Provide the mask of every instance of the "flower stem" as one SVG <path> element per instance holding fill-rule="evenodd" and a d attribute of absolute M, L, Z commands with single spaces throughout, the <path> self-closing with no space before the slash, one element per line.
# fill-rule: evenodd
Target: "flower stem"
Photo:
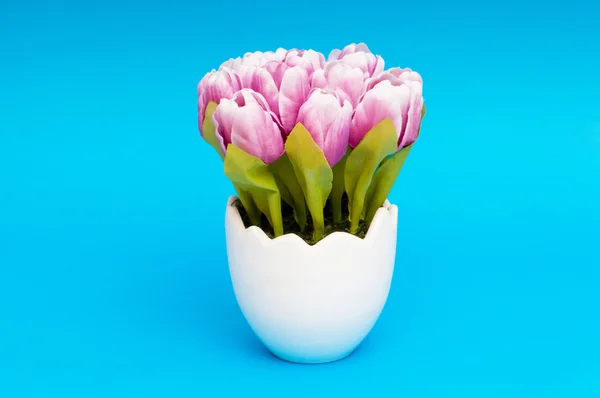
<path fill-rule="evenodd" d="M 336 224 L 340 224 L 342 221 L 342 203 L 341 199 L 339 200 L 332 200 L 331 203 L 332 207 L 333 223 Z"/>
<path fill-rule="evenodd" d="M 345 192 L 344 177 L 344 171 L 347 158 L 349 152 L 349 148 L 346 154 L 332 169 L 333 173 L 332 190 L 330 197 L 332 208 L 333 220 L 334 224 L 339 224 L 342 220 L 342 198 Z"/>

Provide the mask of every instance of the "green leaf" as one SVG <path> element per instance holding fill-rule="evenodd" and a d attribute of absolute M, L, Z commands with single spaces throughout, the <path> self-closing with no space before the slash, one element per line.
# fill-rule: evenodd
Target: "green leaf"
<path fill-rule="evenodd" d="M 281 208 L 281 196 L 275 180 L 268 166 L 258 158 L 247 153 L 243 150 L 232 144 L 228 144 L 224 165 L 225 174 L 233 183 L 236 188 L 249 194 L 256 206 L 267 218 L 272 227 L 276 237 L 283 234 L 283 226 Z"/>
<path fill-rule="evenodd" d="M 332 208 L 333 220 L 334 224 L 339 224 L 342 220 L 342 198 L 344 193 L 345 193 L 344 176 L 345 167 L 348 155 L 351 152 L 349 147 L 348 150 L 342 159 L 332 167 L 333 174 L 332 191 L 330 197 L 331 204 Z"/>
<path fill-rule="evenodd" d="M 366 196 L 366 204 L 363 210 L 363 216 L 368 224 L 370 224 L 377 211 L 383 204 L 387 198 L 395 182 L 414 143 L 384 159 L 376 171 Z M 426 108 L 423 104 L 419 129 L 420 132 L 421 123 L 426 113 Z"/>
<path fill-rule="evenodd" d="M 390 118 L 386 118 L 371 129 L 349 155 L 346 164 L 344 175 L 345 186 L 349 201 L 350 233 L 356 234 L 363 209 L 366 195 L 373 176 L 380 163 L 389 155 L 395 152 L 397 148 L 397 137 L 395 128 Z"/>
<path fill-rule="evenodd" d="M 302 190 L 309 210 L 312 217 L 314 227 L 313 236 L 314 241 L 320 240 L 324 234 L 324 217 L 323 210 L 329 195 L 332 189 L 333 173 L 322 151 L 314 141 L 311 135 L 301 123 L 298 123 L 291 132 L 286 141 L 285 148 L 293 167 L 297 179 Z"/>
<path fill-rule="evenodd" d="M 365 202 L 366 212 L 365 220 L 369 225 L 374 217 L 376 212 L 383 204 L 387 198 L 393 186 L 412 147 L 411 144 L 384 160 L 372 179 L 371 184 L 368 190 Z"/>
<path fill-rule="evenodd" d="M 225 155 L 219 142 L 216 137 L 216 133 L 214 124 L 212 118 L 217 106 L 216 102 L 210 101 L 207 105 L 205 113 L 205 117 L 202 126 L 202 131 L 203 137 L 207 143 L 211 145 L 218 153 L 222 160 L 224 159 Z"/>
<path fill-rule="evenodd" d="M 241 202 L 249 217 L 252 224 L 259 227 L 261 226 L 261 213 L 254 201 L 251 194 L 243 189 L 239 184 L 233 183 L 233 185 Z"/>
<path fill-rule="evenodd" d="M 303 231 L 306 225 L 307 219 L 307 213 L 306 204 L 302 188 L 295 174 L 293 166 L 287 153 L 284 153 L 279 159 L 271 164 L 271 170 L 272 170 L 281 193 L 282 198 L 293 208 L 295 220 Z"/>

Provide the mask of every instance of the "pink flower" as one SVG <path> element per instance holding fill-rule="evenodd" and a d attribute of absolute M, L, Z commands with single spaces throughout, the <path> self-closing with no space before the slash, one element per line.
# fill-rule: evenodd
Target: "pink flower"
<path fill-rule="evenodd" d="M 285 72 L 282 77 L 278 100 L 280 119 L 285 133 L 289 134 L 297 123 L 297 117 L 300 108 L 307 98 L 310 91 L 310 82 L 308 72 L 302 67 L 297 66 L 293 67 L 289 67 Z"/>
<path fill-rule="evenodd" d="M 269 105 L 270 109 L 276 116 L 279 123 L 279 106 L 278 101 L 280 88 L 276 83 L 273 77 L 268 70 L 263 67 L 252 65 L 244 65 L 239 68 L 239 72 L 243 88 L 247 88 L 261 94 L 265 99 Z"/>
<path fill-rule="evenodd" d="M 339 61 L 331 61 L 326 63 L 324 69 L 315 71 L 312 77 L 312 88 L 326 88 L 334 90 L 344 99 L 349 100 L 354 109 L 358 104 L 359 100 L 365 91 L 365 87 L 364 76 L 362 70 L 343 63 Z"/>
<path fill-rule="evenodd" d="M 233 99 L 223 99 L 212 116 L 215 127 L 216 136 L 220 143 L 224 154 L 230 142 L 250 154 L 261 159 L 264 163 L 269 164 L 278 159 L 284 153 L 284 144 L 280 128 L 275 120 L 275 116 L 270 110 L 267 102 L 262 95 L 249 89 L 243 89 L 234 94 Z"/>
<path fill-rule="evenodd" d="M 391 79 L 390 75 L 398 79 L 397 81 L 403 83 L 409 81 L 413 81 L 418 82 L 422 84 L 422 79 L 419 73 L 413 71 L 409 68 L 401 69 L 403 68 L 391 68 L 367 80 L 367 91 L 373 87 L 378 83 L 382 81 Z"/>
<path fill-rule="evenodd" d="M 417 75 L 409 74 L 404 77 L 396 71 L 391 72 L 385 72 L 368 82 L 366 92 L 357 107 L 351 123 L 350 134 L 350 146 L 355 147 L 376 124 L 389 117 L 395 126 L 398 139 L 398 149 L 408 146 L 417 139 L 423 106 L 422 85 L 420 78 L 416 80 Z"/>
<path fill-rule="evenodd" d="M 204 119 L 207 104 L 212 100 L 218 104 L 223 99 L 227 99 L 232 98 L 233 95 L 242 88 L 242 83 L 239 75 L 230 69 L 225 68 L 218 71 L 213 70 L 205 75 L 198 84 L 198 110 L 199 114 L 198 121 L 200 130 L 202 135 L 202 126 Z"/>
<path fill-rule="evenodd" d="M 300 66 L 307 70 L 310 76 L 317 70 L 322 69 L 325 63 L 325 58 L 323 54 L 319 52 L 312 50 L 298 50 L 294 49 L 287 52 L 284 58 L 284 62 L 289 66 L 293 67 L 296 66 Z"/>
<path fill-rule="evenodd" d="M 298 111 L 308 96 L 310 89 L 310 80 L 308 72 L 302 66 L 295 66 L 291 67 L 283 62 L 272 61 L 267 63 L 264 67 L 271 77 L 267 77 L 263 72 L 255 69 L 251 71 L 243 72 L 244 80 L 257 91 L 263 93 L 282 127 L 285 134 L 289 133 L 295 127 Z"/>
<path fill-rule="evenodd" d="M 382 57 L 373 54 L 364 43 L 354 44 L 355 43 L 347 45 L 343 50 L 333 50 L 329 56 L 328 61 L 338 60 L 350 66 L 361 69 L 365 77 L 368 78 L 383 72 L 384 68 L 384 61 Z"/>
<path fill-rule="evenodd" d="M 297 122 L 303 124 L 310 133 L 314 141 L 322 150 L 331 168 L 343 157 L 347 150 L 348 146 L 349 132 L 352 113 L 352 107 L 349 101 L 342 99 L 335 91 L 323 89 L 314 89 L 307 100 L 301 107 L 298 114 Z"/>
<path fill-rule="evenodd" d="M 246 53 L 243 57 L 232 58 L 222 64 L 219 69 L 231 69 L 237 72 L 243 66 L 256 66 L 261 67 L 271 61 L 276 61 L 280 62 L 284 60 L 284 58 L 288 51 L 282 48 L 278 48 L 275 52 L 270 51 L 264 52 L 259 51 Z"/>

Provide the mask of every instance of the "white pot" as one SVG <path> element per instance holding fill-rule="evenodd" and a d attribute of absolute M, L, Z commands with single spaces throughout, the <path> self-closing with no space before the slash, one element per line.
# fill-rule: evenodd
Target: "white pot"
<path fill-rule="evenodd" d="M 377 212 L 364 239 L 344 232 L 334 232 L 312 246 L 295 234 L 288 234 L 272 239 L 256 226 L 245 228 L 239 212 L 233 204 L 238 198 L 231 196 L 227 204 L 225 225 L 230 274 L 237 301 L 251 328 L 268 349 L 279 358 L 297 363 L 324 363 L 341 359 L 351 354 L 371 330 L 380 314 L 387 299 L 392 279 L 396 250 L 397 228 L 397 207 L 386 202 Z"/>

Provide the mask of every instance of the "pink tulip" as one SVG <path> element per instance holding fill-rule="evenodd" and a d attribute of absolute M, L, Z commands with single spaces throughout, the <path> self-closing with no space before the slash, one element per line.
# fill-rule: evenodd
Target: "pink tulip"
<path fill-rule="evenodd" d="M 232 58 L 222 64 L 219 69 L 223 69 L 225 68 L 234 70 L 237 72 L 243 66 L 256 66 L 261 67 L 271 61 L 275 61 L 282 62 L 288 51 L 282 48 L 278 48 L 275 52 L 270 51 L 264 52 L 259 51 L 246 53 L 243 57 Z"/>
<path fill-rule="evenodd" d="M 363 42 L 358 44 L 352 44 L 348 45 L 342 50 L 333 50 L 329 56 L 328 61 L 338 60 L 350 66 L 358 68 L 362 70 L 365 78 L 368 78 L 383 72 L 384 68 L 384 61 L 382 57 L 373 54 Z"/>
<path fill-rule="evenodd" d="M 278 101 L 280 119 L 285 133 L 289 134 L 296 124 L 299 110 L 302 105 L 308 96 L 310 91 L 310 82 L 308 72 L 302 67 L 297 66 L 293 67 L 289 67 L 284 73 L 282 77 Z"/>
<path fill-rule="evenodd" d="M 331 168 L 343 157 L 347 150 L 348 146 L 349 132 L 352 113 L 352 106 L 348 100 L 343 100 L 335 91 L 323 89 L 314 89 L 307 100 L 301 107 L 298 114 L 297 122 L 303 124 L 310 133 L 314 141 L 322 150 Z"/>
<path fill-rule="evenodd" d="M 242 66 L 239 68 L 239 72 L 243 88 L 247 88 L 261 94 L 265 99 L 269 105 L 270 109 L 277 117 L 279 123 L 279 106 L 278 102 L 279 94 L 279 87 L 267 69 L 253 65 L 248 66 Z"/>
<path fill-rule="evenodd" d="M 280 128 L 275 120 L 275 115 L 270 111 L 268 103 L 262 95 L 250 89 L 243 89 L 234 94 L 233 99 L 223 99 L 216 109 L 213 118 L 217 138 L 220 143 L 224 154 L 230 142 L 250 154 L 261 159 L 264 163 L 269 164 L 278 159 L 284 153 L 284 144 Z"/>
<path fill-rule="evenodd" d="M 422 78 L 418 72 L 416 72 L 409 68 L 392 68 L 387 71 L 396 77 L 397 77 L 403 81 L 417 81 L 421 83 L 423 83 Z"/>
<path fill-rule="evenodd" d="M 306 99 L 310 90 L 310 81 L 308 73 L 303 67 L 299 66 L 290 67 L 284 62 L 272 61 L 267 63 L 264 67 L 250 66 L 244 66 L 240 67 L 240 73 L 243 88 L 248 88 L 261 94 L 265 98 L 276 118 L 277 123 L 280 125 L 285 133 L 290 133 L 296 123 L 297 114 L 300 107 Z"/>
<path fill-rule="evenodd" d="M 214 70 L 206 74 L 201 80 L 198 85 L 198 106 L 199 116 L 198 121 L 200 130 L 202 135 L 202 126 L 204 119 L 207 104 L 212 100 L 218 104 L 223 99 L 227 99 L 232 98 L 234 94 L 242 88 L 242 83 L 238 74 L 230 69 L 225 68 L 217 71 Z"/>
<path fill-rule="evenodd" d="M 334 90 L 344 99 L 349 100 L 354 109 L 358 104 L 360 97 L 365 93 L 365 87 L 364 76 L 362 70 L 343 63 L 339 61 L 331 61 L 326 63 L 324 69 L 315 71 L 312 77 L 312 88 L 326 88 Z"/>
<path fill-rule="evenodd" d="M 319 52 L 312 50 L 298 50 L 294 49 L 287 52 L 284 58 L 284 62 L 289 66 L 293 67 L 296 66 L 300 66 L 307 70 L 310 76 L 317 70 L 319 70 L 323 68 L 325 64 L 325 58 L 323 54 Z"/>
<path fill-rule="evenodd" d="M 283 61 L 288 51 L 282 48 L 278 48 L 275 52 L 271 51 L 263 52 L 259 51 L 246 53 L 243 58 L 245 60 L 245 64 L 251 65 L 264 66 L 267 62 L 274 61 Z"/>
<path fill-rule="evenodd" d="M 415 75 L 406 75 L 411 79 L 398 77 L 393 73 L 385 72 L 367 83 L 367 90 L 357 107 L 351 123 L 349 144 L 354 148 L 376 124 L 389 117 L 393 122 L 398 138 L 398 149 L 408 146 L 417 139 L 421 117 L 421 112 L 423 107 L 422 84 L 420 80 L 411 80 Z"/>
<path fill-rule="evenodd" d="M 264 65 L 264 69 L 266 69 L 271 75 L 278 89 L 281 87 L 281 83 L 283 79 L 283 76 L 289 67 L 285 62 L 281 61 L 270 61 Z"/>

